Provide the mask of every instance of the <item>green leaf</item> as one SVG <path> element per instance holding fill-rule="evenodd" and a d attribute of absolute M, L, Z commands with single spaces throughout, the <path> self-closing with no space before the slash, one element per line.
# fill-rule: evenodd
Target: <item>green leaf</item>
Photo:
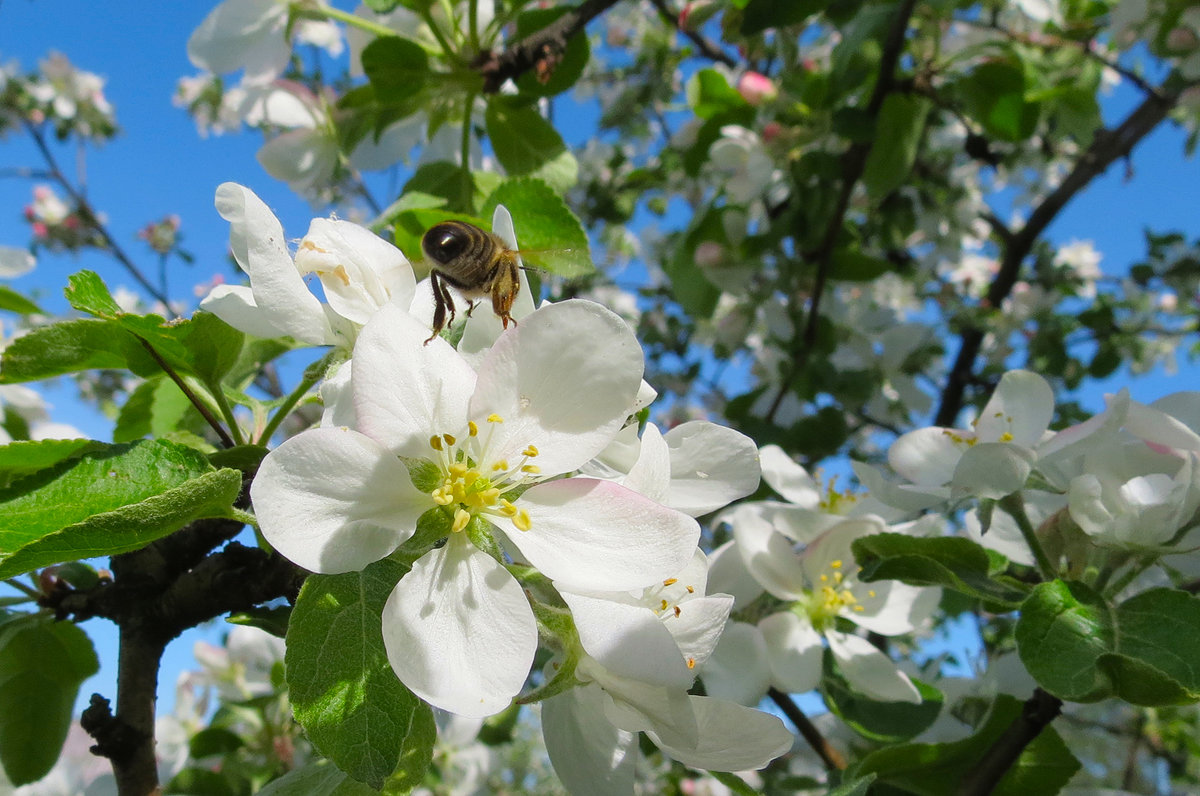
<path fill-rule="evenodd" d="M 587 36 L 581 31 L 569 39 L 559 61 L 555 65 L 546 82 L 541 82 L 534 70 L 528 70 L 517 78 L 516 84 L 520 94 L 536 96 L 551 96 L 559 94 L 571 88 L 581 76 L 590 58 L 590 46 Z M 516 22 L 516 39 L 521 40 L 545 28 L 571 9 L 566 6 L 551 8 L 536 8 L 519 13 Z"/>
<path fill-rule="evenodd" d="M 167 327 L 172 337 L 179 340 L 188 353 L 182 364 L 211 388 L 215 388 L 237 363 L 245 338 L 244 333 L 230 326 L 213 313 L 198 311 L 188 320 L 174 322 Z"/>
<path fill-rule="evenodd" d="M 845 773 L 848 783 L 872 773 L 877 776 L 876 784 L 890 785 L 919 796 L 940 796 L 953 792 L 978 765 L 983 756 L 1012 723 L 1021 719 L 1023 705 L 1012 696 L 999 695 L 985 724 L 971 737 L 958 742 L 945 744 L 909 744 L 886 747 L 868 755 Z M 1051 796 L 1059 791 L 1081 766 L 1052 728 L 1047 727 L 1028 745 L 991 791 L 992 796 Z"/>
<path fill-rule="evenodd" d="M 870 786 L 876 779 L 876 775 L 871 774 L 861 777 L 845 778 L 842 783 L 828 792 L 828 796 L 867 796 Z"/>
<path fill-rule="evenodd" d="M 239 796 L 239 789 L 234 783 L 239 779 L 234 771 L 221 772 L 195 766 L 189 766 L 178 772 L 166 785 L 164 792 L 181 796 Z"/>
<path fill-rule="evenodd" d="M 829 279 L 844 281 L 871 281 L 892 269 L 892 264 L 885 259 L 869 255 L 857 250 L 845 249 L 838 249 L 832 253 Z"/>
<path fill-rule="evenodd" d="M 258 792 L 258 796 L 376 796 L 377 791 L 364 784 L 355 781 L 327 760 L 321 760 L 290 772 L 266 785 Z"/>
<path fill-rule="evenodd" d="M 378 102 L 385 105 L 401 103 L 420 92 L 424 87 L 430 73 L 428 56 L 424 49 L 414 41 L 398 36 L 375 38 L 362 52 L 361 59 L 363 70 L 370 82 Z"/>
<path fill-rule="evenodd" d="M 1200 599 L 1184 591 L 1158 588 L 1137 595 L 1116 607 L 1117 641 L 1115 653 L 1102 656 L 1099 663 L 1113 683 L 1118 696 L 1133 704 L 1151 706 L 1194 703 L 1200 698 Z"/>
<path fill-rule="evenodd" d="M 146 379 L 135 388 L 119 411 L 113 434 L 113 442 L 129 442 L 149 436 L 161 437 L 185 428 L 197 432 L 198 421 L 204 422 L 188 398 L 170 378 L 160 374 Z"/>
<path fill-rule="evenodd" d="M 1011 583 L 997 581 L 992 578 L 991 560 L 984 548 L 971 540 L 959 537 L 917 537 L 895 533 L 885 533 L 862 537 L 853 543 L 855 558 L 862 570 L 859 576 L 862 581 L 897 580 L 916 586 L 940 586 L 995 604 L 1016 608 L 1027 595 Z"/>
<path fill-rule="evenodd" d="M 109 446 L 91 451 L 14 483 L 0 492 L 0 577 L 7 577 L 50 564 L 135 550 L 197 519 L 232 516 L 231 507 L 241 491 L 242 473 L 233 469 L 214 470 L 201 452 L 161 440 Z"/>
<path fill-rule="evenodd" d="M 586 234 L 580 222 L 554 190 L 542 180 L 531 178 L 507 179 L 493 192 L 484 205 L 484 215 L 490 218 L 497 204 L 502 204 L 512 213 L 517 241 L 523 262 L 528 266 L 565 278 L 577 277 L 594 271 Z"/>
<path fill-rule="evenodd" d="M 225 619 L 229 624 L 250 626 L 263 630 L 279 638 L 285 638 L 292 611 L 292 606 L 263 607 L 262 606 L 231 614 Z"/>
<path fill-rule="evenodd" d="M 1026 100 L 1025 75 L 1021 68 L 1013 64 L 1000 61 L 990 61 L 981 64 L 957 83 L 956 87 L 966 107 L 967 113 L 981 124 L 989 134 L 1006 141 L 1015 142 L 1028 138 L 1036 129 L 1039 113 L 1039 106 Z"/>
<path fill-rule="evenodd" d="M 100 276 L 93 271 L 85 270 L 68 277 L 68 286 L 64 291 L 70 305 L 75 309 L 102 319 L 113 319 L 124 312 L 112 296 Z"/>
<path fill-rule="evenodd" d="M 749 785 L 742 779 L 733 773 L 712 771 L 709 775 L 722 784 L 734 794 L 738 796 L 758 796 L 759 791 Z"/>
<path fill-rule="evenodd" d="M 402 197 L 412 192 L 445 199 L 445 210 L 453 212 L 469 213 L 473 211 L 476 188 L 470 172 L 453 163 L 446 161 L 438 161 L 422 165 L 405 184 L 402 190 Z M 412 209 L 424 209 L 405 207 L 400 212 Z M 396 245 L 400 247 L 398 240 Z"/>
<path fill-rule="evenodd" d="M 810 0 L 750 0 L 745 4 L 740 33 L 745 36 L 754 35 L 770 28 L 779 28 L 802 23 L 810 16 L 824 9 L 827 3 Z"/>
<path fill-rule="evenodd" d="M 910 173 L 918 151 L 931 103 L 929 99 L 913 94 L 891 93 L 885 99 L 876 120 L 874 141 L 867 158 L 862 178 L 870 198 L 877 201 L 901 186 Z"/>
<path fill-rule="evenodd" d="M 687 90 L 688 101 L 697 117 L 707 120 L 721 113 L 750 107 L 742 97 L 728 82 L 723 74 L 713 69 L 704 69 L 699 71 L 688 81 Z"/>
<path fill-rule="evenodd" d="M 414 777 L 430 765 L 434 735 L 430 708 L 405 688 L 389 665 L 383 643 L 381 617 L 383 606 L 399 578 L 408 570 L 405 566 L 386 558 L 358 572 L 330 576 L 314 575 L 307 579 L 296 602 L 287 635 L 286 672 L 294 714 L 317 749 L 354 778 L 379 790 L 398 768 Z"/>
<path fill-rule="evenodd" d="M 216 727 L 209 727 L 201 730 L 191 737 L 188 744 L 190 758 L 198 760 L 211 755 L 223 755 L 234 752 L 243 747 L 245 743 L 239 735 L 227 729 Z"/>
<path fill-rule="evenodd" d="M 1020 658 L 1030 673 L 1043 688 L 1062 699 L 1084 702 L 1096 701 L 1113 695 L 1114 687 L 1109 677 L 1096 666 L 1100 656 L 1115 648 L 1117 629 L 1110 605 L 1086 584 L 1056 580 L 1037 586 L 1022 606 L 1015 633 Z"/>
<path fill-rule="evenodd" d="M 9 780 L 17 786 L 40 780 L 55 764 L 72 721 L 75 702 L 80 685 L 99 669 L 98 659 L 86 634 L 73 624 L 45 620 L 0 634 L 0 761 Z"/>
<path fill-rule="evenodd" d="M 943 698 L 941 692 L 926 683 L 913 679 L 922 699 L 920 704 L 900 702 L 879 702 L 855 691 L 838 670 L 831 654 L 827 649 L 824 658 L 825 674 L 819 687 L 829 709 L 856 732 L 868 739 L 882 743 L 896 743 L 907 740 L 922 732 L 936 720 L 942 708 Z"/>
<path fill-rule="evenodd" d="M 92 450 L 102 450 L 107 446 L 103 443 L 89 440 L 66 440 L 19 441 L 0 446 L 0 484 L 7 485 L 15 480 L 38 471 L 49 468 L 60 462 Z"/>
<path fill-rule="evenodd" d="M 91 369 L 131 369 L 139 375 L 151 375 L 159 370 L 137 341 L 112 321 L 82 319 L 62 322 L 36 329 L 14 340 L 4 349 L 0 365 L 0 382 L 8 384 L 49 378 Z"/>
<path fill-rule="evenodd" d="M 509 175 L 536 177 L 544 180 L 560 193 L 574 186 L 578 173 L 577 162 L 552 124 L 533 107 L 517 105 L 506 97 L 499 96 L 489 101 L 485 114 L 485 124 L 497 158 Z"/>
<path fill-rule="evenodd" d="M 36 303 L 17 292 L 6 286 L 0 286 L 0 310 L 14 312 L 22 315 L 37 314 L 45 313 Z"/>

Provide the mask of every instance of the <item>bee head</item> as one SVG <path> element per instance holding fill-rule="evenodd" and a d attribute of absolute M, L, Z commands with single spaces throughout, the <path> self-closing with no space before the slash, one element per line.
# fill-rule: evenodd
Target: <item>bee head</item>
<path fill-rule="evenodd" d="M 422 238 L 422 250 L 427 257 L 441 264 L 446 264 L 453 261 L 469 248 L 472 239 L 468 229 L 462 225 L 451 223 L 440 223 L 429 229 Z"/>

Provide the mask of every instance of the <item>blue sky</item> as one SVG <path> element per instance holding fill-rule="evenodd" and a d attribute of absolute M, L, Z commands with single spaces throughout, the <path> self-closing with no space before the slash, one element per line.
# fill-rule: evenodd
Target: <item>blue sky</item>
<path fill-rule="evenodd" d="M 138 228 L 171 212 L 181 216 L 185 247 L 197 257 L 192 269 L 176 266 L 171 279 L 172 298 L 191 299 L 191 286 L 218 272 L 229 274 L 226 257 L 228 226 L 212 208 L 216 185 L 229 179 L 250 186 L 275 210 L 289 236 L 302 236 L 314 211 L 264 172 L 255 160 L 259 138 L 246 134 L 200 139 L 189 116 L 170 104 L 177 78 L 195 73 L 186 56 L 186 40 L 215 2 L 148 3 L 131 0 L 6 0 L 0 4 L 0 61 L 18 60 L 26 72 L 51 50 L 64 51 L 76 65 L 108 78 L 106 94 L 116 108 L 123 134 L 100 150 L 87 152 L 88 193 L 95 206 L 107 214 L 110 229 L 150 274 L 156 261 L 136 237 Z M 1142 228 L 1180 229 L 1191 237 L 1200 235 L 1200 163 L 1182 158 L 1182 133 L 1165 127 L 1146 140 L 1133 157 L 1133 177 L 1126 182 L 1123 167 L 1114 168 L 1066 209 L 1050 229 L 1052 240 L 1091 239 L 1104 254 L 1103 269 L 1118 272 L 1143 254 Z M 133 284 L 104 257 L 86 255 L 44 257 L 35 272 L 15 283 L 15 288 L 39 292 L 50 310 L 64 308 L 61 291 L 69 274 L 90 267 L 107 276 L 111 285 Z M 34 185 L 28 180 L 0 178 L 0 245 L 24 245 L 30 232 L 20 215 Z M 115 691 L 115 636 L 108 624 L 96 620 L 86 624 L 107 667 L 83 688 L 84 697 L 95 689 L 112 698 Z M 191 644 L 198 636 L 215 637 L 224 629 L 220 625 L 188 634 L 170 646 L 160 686 L 161 704 L 171 705 L 174 678 L 182 667 L 191 665 Z M 109 423 L 94 413 L 80 412 L 63 390 L 52 390 L 50 399 L 59 405 L 55 418 L 74 423 L 95 438 L 109 439 Z M 1196 369 L 1185 366 L 1181 376 L 1169 380 L 1160 373 L 1130 383 L 1135 398 L 1148 401 L 1171 391 L 1196 387 Z M 0 142 L 0 168 L 40 165 L 35 150 L 17 135 Z M 1123 90 L 1107 101 L 1106 114 L 1114 119 L 1137 99 Z M 588 130 L 578 126 L 565 130 L 569 141 L 583 141 Z M 1094 389 L 1082 396 L 1087 404 L 1099 409 L 1101 389 Z M 73 163 L 73 152 L 60 150 L 64 165 Z M 1124 373 L 1105 387 L 1111 390 L 1128 378 Z"/>

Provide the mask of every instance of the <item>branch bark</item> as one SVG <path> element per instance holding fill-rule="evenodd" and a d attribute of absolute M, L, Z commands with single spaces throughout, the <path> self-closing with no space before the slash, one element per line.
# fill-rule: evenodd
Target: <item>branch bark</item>
<path fill-rule="evenodd" d="M 963 782 L 958 792 L 959 796 L 987 796 L 1028 745 L 1061 713 L 1062 701 L 1037 687 L 1031 698 L 1026 701 L 1021 714 L 993 744 L 974 770 Z"/>
<path fill-rule="evenodd" d="M 987 307 L 999 308 L 1018 280 L 1021 267 L 1037 239 L 1065 206 L 1097 177 L 1104 173 L 1113 162 L 1129 155 L 1133 147 L 1160 124 L 1177 102 L 1179 95 L 1162 91 L 1149 96 L 1115 128 L 1102 130 L 1097 133 L 1090 147 L 1083 153 L 1070 173 L 1033 211 L 1023 227 L 1013 232 L 1007 240 L 1002 237 L 1004 248 L 999 270 L 988 291 L 985 300 Z M 946 382 L 934 424 L 940 426 L 952 426 L 962 406 L 965 390 L 973 377 L 975 363 L 987 330 L 976 325 L 965 328 L 960 335 L 959 351 Z"/>
<path fill-rule="evenodd" d="M 796 727 L 800 733 L 822 760 L 828 770 L 844 770 L 847 766 L 846 760 L 837 749 L 833 747 L 795 703 L 789 695 L 772 687 L 768 692 L 769 696 Z"/>

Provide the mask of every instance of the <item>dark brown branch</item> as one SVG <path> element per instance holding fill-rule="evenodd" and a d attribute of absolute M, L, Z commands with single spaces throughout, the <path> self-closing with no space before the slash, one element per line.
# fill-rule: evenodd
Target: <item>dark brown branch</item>
<path fill-rule="evenodd" d="M 546 27 L 517 42 L 498 54 L 482 53 L 477 66 L 484 80 L 483 93 L 497 93 L 506 80 L 515 79 L 530 69 L 536 69 L 540 77 L 552 73 L 566 47 L 568 41 L 575 35 L 582 32 L 586 25 L 594 18 L 616 4 L 620 0 L 587 0 L 568 12 Z"/>
<path fill-rule="evenodd" d="M 1118 159 L 1128 157 L 1133 147 L 1160 124 L 1177 102 L 1178 95 L 1156 93 L 1149 96 L 1116 128 L 1098 131 L 1092 143 L 1063 182 L 1034 209 L 1025 225 L 1006 240 L 1000 236 L 1005 248 L 999 269 L 984 300 L 986 306 L 996 310 L 1009 295 L 1018 280 L 1022 264 L 1036 241 L 1067 203 Z M 948 376 L 934 424 L 940 426 L 952 426 L 962 406 L 966 387 L 972 381 L 975 362 L 987 331 L 979 326 L 967 326 L 960 335 L 961 342 L 959 352 Z"/>
<path fill-rule="evenodd" d="M 827 769 L 845 770 L 847 764 L 840 752 L 830 744 L 795 703 L 789 695 L 772 687 L 767 691 L 771 699 L 797 728 L 800 733 L 822 760 Z"/>
<path fill-rule="evenodd" d="M 805 259 L 815 263 L 816 271 L 805 326 L 792 354 L 792 364 L 764 418 L 771 422 L 791 387 L 791 382 L 806 366 L 809 352 L 815 349 L 820 317 L 820 302 L 825 291 L 834 250 L 841 233 L 854 189 L 863 173 L 873 143 L 868 141 L 851 144 L 841 157 L 842 182 L 839 194 L 824 234 L 815 251 L 808 253 Z M 887 96 L 894 89 L 896 82 L 895 75 L 903 50 L 908 24 L 916 4 L 916 0 L 905 0 L 899 6 L 884 43 L 880 60 L 879 75 L 865 110 L 871 119 L 876 118 Z"/>
<path fill-rule="evenodd" d="M 973 771 L 963 782 L 958 792 L 959 796 L 987 796 L 1026 748 L 1061 712 L 1062 701 L 1037 687 L 1031 698 L 1025 702 L 1021 713 L 992 745 Z"/>
<path fill-rule="evenodd" d="M 680 26 L 679 15 L 674 13 L 666 4 L 665 0 L 650 0 L 662 18 L 691 41 L 702 55 L 711 60 L 717 61 L 732 68 L 738 66 L 739 62 L 721 49 L 720 46 L 706 38 L 696 31 L 685 28 Z"/>

